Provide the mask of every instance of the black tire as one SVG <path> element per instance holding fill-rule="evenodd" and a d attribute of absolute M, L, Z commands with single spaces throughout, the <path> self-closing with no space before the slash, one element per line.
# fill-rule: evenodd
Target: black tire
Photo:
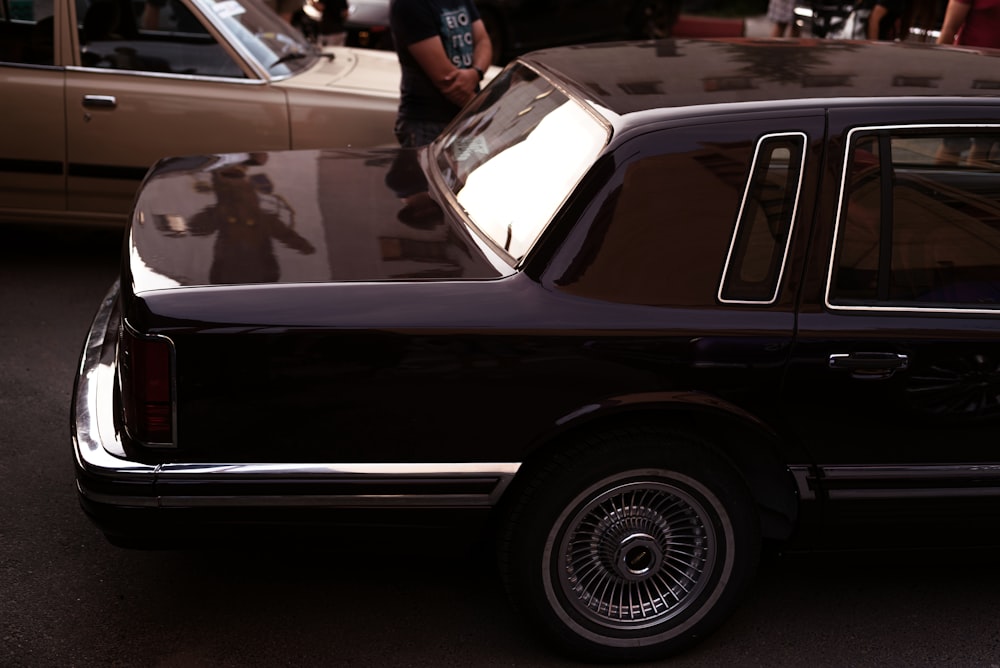
<path fill-rule="evenodd" d="M 513 602 L 531 627 L 565 652 L 588 661 L 647 661 L 679 652 L 717 627 L 733 610 L 755 571 L 761 550 L 757 511 L 744 482 L 727 462 L 704 444 L 674 432 L 640 428 L 612 432 L 582 442 L 549 459 L 515 494 L 499 532 L 498 555 L 501 574 Z"/>

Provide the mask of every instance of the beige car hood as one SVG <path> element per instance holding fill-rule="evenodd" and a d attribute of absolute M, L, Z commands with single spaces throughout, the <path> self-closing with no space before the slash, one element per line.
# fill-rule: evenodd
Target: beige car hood
<path fill-rule="evenodd" d="M 376 94 L 383 93 L 398 98 L 400 81 L 400 70 L 396 55 L 392 52 L 349 48 L 345 47 L 327 47 L 322 50 L 324 55 L 311 69 L 275 84 L 287 88 L 315 90 L 333 88 Z"/>

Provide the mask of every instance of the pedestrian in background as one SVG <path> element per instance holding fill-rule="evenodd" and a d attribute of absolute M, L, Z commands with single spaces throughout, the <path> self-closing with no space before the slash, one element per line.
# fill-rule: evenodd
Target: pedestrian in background
<path fill-rule="evenodd" d="M 867 38 L 874 41 L 878 40 L 889 41 L 905 39 L 904 13 L 906 9 L 906 0 L 876 0 L 868 18 L 867 33 Z"/>
<path fill-rule="evenodd" d="M 795 0 L 769 0 L 767 12 L 767 19 L 772 22 L 773 26 L 771 34 L 772 37 L 798 36 L 799 30 L 794 21 L 794 14 Z"/>
<path fill-rule="evenodd" d="M 948 0 L 944 19 L 937 42 L 941 44 L 957 44 L 961 45 L 1000 48 L 1000 0 Z"/>
<path fill-rule="evenodd" d="M 401 146 L 420 146 L 431 143 L 458 112 L 478 91 L 485 72 L 492 61 L 492 49 L 488 35 L 473 0 L 390 0 L 390 24 L 401 69 L 400 102 L 395 131 Z"/>
<path fill-rule="evenodd" d="M 937 42 L 943 44 L 1000 48 L 1000 0 L 948 0 L 944 19 Z M 938 150 L 937 159 L 938 164 L 957 164 L 963 151 L 968 150 L 967 163 L 972 165 L 989 162 L 995 144 L 991 137 L 981 136 L 968 139 L 958 137 L 946 139 Z"/>

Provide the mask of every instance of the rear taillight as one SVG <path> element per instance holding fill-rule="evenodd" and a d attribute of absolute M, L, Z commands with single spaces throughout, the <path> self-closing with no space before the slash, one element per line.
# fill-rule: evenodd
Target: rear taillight
<path fill-rule="evenodd" d="M 124 327 L 120 338 L 119 365 L 125 430 L 131 439 L 147 446 L 170 447 L 175 445 L 173 429 L 173 374 L 171 341 L 163 337 L 141 337 Z"/>

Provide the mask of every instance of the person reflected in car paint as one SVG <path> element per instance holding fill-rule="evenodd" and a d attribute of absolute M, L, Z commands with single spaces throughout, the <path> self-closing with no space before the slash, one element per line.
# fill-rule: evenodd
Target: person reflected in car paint
<path fill-rule="evenodd" d="M 210 278 L 213 283 L 276 282 L 280 277 L 280 269 L 273 247 L 273 240 L 277 240 L 287 247 L 307 255 L 315 252 L 314 246 L 294 230 L 294 212 L 285 205 L 277 207 L 275 211 L 266 210 L 261 204 L 261 195 L 272 196 L 280 206 L 284 201 L 273 192 L 273 183 L 265 172 L 250 175 L 249 168 L 263 165 L 268 157 L 266 153 L 222 155 L 210 169 L 211 184 L 200 183 L 196 188 L 215 192 L 216 203 L 195 214 L 188 223 L 190 232 L 193 236 L 216 234 Z M 288 221 L 281 220 L 281 210 L 286 210 Z"/>
<path fill-rule="evenodd" d="M 385 178 L 386 184 L 399 198 L 403 205 L 397 214 L 397 221 L 416 229 L 430 229 L 443 223 L 443 213 L 440 206 L 429 194 L 427 181 L 418 160 L 417 151 L 407 148 L 398 152 Z"/>

